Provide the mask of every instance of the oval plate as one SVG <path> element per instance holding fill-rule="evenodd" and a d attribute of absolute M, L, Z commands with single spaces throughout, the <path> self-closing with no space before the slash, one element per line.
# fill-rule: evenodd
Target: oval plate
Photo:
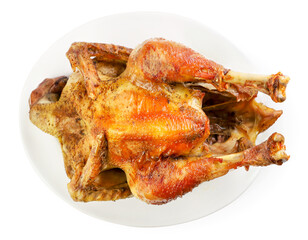
<path fill-rule="evenodd" d="M 181 198 L 164 205 L 158 206 L 149 205 L 135 198 L 106 202 L 91 202 L 87 203 L 75 202 L 71 199 L 66 187 L 69 180 L 65 173 L 60 145 L 56 138 L 41 131 L 30 122 L 28 114 L 29 110 L 28 101 L 31 92 L 44 78 L 65 75 L 69 75 L 72 71 L 68 60 L 65 55 L 72 42 L 81 41 L 111 43 L 133 48 L 148 38 L 160 37 L 182 43 L 207 57 L 229 68 L 242 71 L 253 72 L 254 68 L 248 59 L 232 44 L 226 39 L 212 30 L 201 24 L 176 15 L 157 13 L 143 13 L 139 12 L 114 15 L 101 18 L 88 23 L 72 31 L 59 40 L 46 51 L 33 68 L 26 82 L 22 93 L 20 109 L 20 124 L 24 144 L 32 164 L 42 178 L 57 195 L 80 211 L 97 218 L 120 224 L 135 226 L 162 226 L 182 223 L 203 217 L 220 209 L 229 204 L 243 193 L 255 178 L 259 169 L 251 168 L 248 172 L 242 169 L 230 172 L 225 176 L 202 184 Z"/>

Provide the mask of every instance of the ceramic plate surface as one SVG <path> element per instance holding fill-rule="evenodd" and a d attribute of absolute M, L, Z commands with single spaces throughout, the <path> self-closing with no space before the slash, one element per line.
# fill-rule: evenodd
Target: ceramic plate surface
<path fill-rule="evenodd" d="M 203 217 L 218 210 L 232 202 L 244 192 L 255 178 L 259 169 L 251 168 L 248 172 L 243 169 L 232 171 L 225 176 L 202 184 L 181 198 L 164 205 L 156 206 L 149 205 L 137 199 L 132 198 L 110 202 L 93 202 L 87 203 L 75 202 L 71 199 L 67 190 L 68 177 L 66 175 L 60 145 L 55 137 L 45 134 L 31 123 L 28 116 L 28 99 L 32 90 L 45 78 L 63 75 L 69 75 L 72 71 L 68 60 L 65 55 L 72 42 L 81 41 L 111 43 L 133 48 L 148 38 L 161 37 L 182 43 L 199 52 L 208 58 L 236 71 L 254 72 L 254 67 L 250 62 L 236 47 L 223 37 L 212 30 L 201 24 L 179 16 L 159 13 L 127 13 L 104 17 L 88 23 L 74 30 L 59 40 L 44 53 L 32 70 L 25 84 L 21 98 L 20 113 L 20 122 L 22 135 L 30 160 L 40 176 L 55 193 L 68 203 L 84 213 L 101 219 L 120 224 L 136 226 L 162 226 L 182 223 Z"/>

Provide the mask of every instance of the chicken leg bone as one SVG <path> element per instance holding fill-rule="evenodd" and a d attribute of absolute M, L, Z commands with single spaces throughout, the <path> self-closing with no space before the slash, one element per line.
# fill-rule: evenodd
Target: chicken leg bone
<path fill-rule="evenodd" d="M 290 79 L 288 76 L 284 76 L 282 73 L 278 72 L 277 74 L 267 75 L 256 74 L 244 73 L 236 72 L 231 70 L 223 77 L 223 81 L 227 83 L 237 84 L 246 87 L 258 89 L 260 91 L 271 96 L 272 100 L 276 102 L 283 102 L 286 98 L 286 87 Z"/>
<path fill-rule="evenodd" d="M 285 151 L 284 138 L 281 134 L 273 133 L 266 142 L 261 143 L 261 144 L 254 147 L 246 150 L 242 152 L 232 154 L 219 157 L 226 163 L 231 164 L 235 164 L 235 166 L 239 165 L 240 166 L 266 166 L 272 164 L 281 165 L 290 158 Z"/>

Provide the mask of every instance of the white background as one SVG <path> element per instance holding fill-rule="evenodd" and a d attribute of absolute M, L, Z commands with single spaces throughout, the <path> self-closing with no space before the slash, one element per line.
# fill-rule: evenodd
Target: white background
<path fill-rule="evenodd" d="M 308 208 L 307 165 L 308 158 L 305 153 L 307 148 L 307 112 L 308 36 L 308 17 L 305 1 L 213 1 L 159 1 L 105 1 L 38 1 L 37 0 L 1 2 L 0 13 L 1 35 L 0 39 L 1 99 L 1 163 L 0 180 L 1 186 L 0 199 L 0 239 L 30 238 L 35 239 L 149 239 L 165 238 L 180 239 L 284 239 L 307 239 Z M 50 191 L 33 170 L 26 156 L 20 137 L 18 119 L 19 97 L 24 83 L 32 67 L 49 46 L 69 31 L 91 20 L 107 15 L 130 11 L 158 11 L 174 13 L 188 17 L 203 23 L 223 35 L 263 68 L 272 69 L 273 73 L 280 70 L 291 77 L 291 82 L 288 87 L 286 107 L 290 106 L 283 116 L 288 119 L 287 129 L 283 129 L 282 133 L 287 132 L 287 150 L 291 157 L 287 163 L 280 167 L 274 166 L 263 169 L 257 179 L 243 195 L 230 205 L 207 217 L 187 223 L 174 226 L 158 228 L 137 228 L 123 226 L 102 221 L 88 216 L 74 209 Z"/>

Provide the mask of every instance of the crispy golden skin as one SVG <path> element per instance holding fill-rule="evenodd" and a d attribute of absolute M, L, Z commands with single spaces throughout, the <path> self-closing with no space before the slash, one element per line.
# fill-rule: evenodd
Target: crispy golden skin
<path fill-rule="evenodd" d="M 73 43 L 67 54 L 75 72 L 67 79 L 63 77 L 45 80 L 30 96 L 30 118 L 33 123 L 44 131 L 58 138 L 61 143 L 66 171 L 71 181 L 68 185 L 68 190 L 75 201 L 115 200 L 133 195 L 149 204 L 162 204 L 185 194 L 202 182 L 224 175 L 231 169 L 243 166 L 265 166 L 271 164 L 281 164 L 289 158 L 285 152 L 283 135 L 275 133 L 265 143 L 255 146 L 255 141 L 259 133 L 267 129 L 283 114 L 254 101 L 258 91 L 266 92 L 275 102 L 284 101 L 288 77 L 278 74 L 267 76 L 241 74 L 230 71 L 182 45 L 162 39 L 150 39 L 133 50 L 123 47 L 105 44 Z"/>

